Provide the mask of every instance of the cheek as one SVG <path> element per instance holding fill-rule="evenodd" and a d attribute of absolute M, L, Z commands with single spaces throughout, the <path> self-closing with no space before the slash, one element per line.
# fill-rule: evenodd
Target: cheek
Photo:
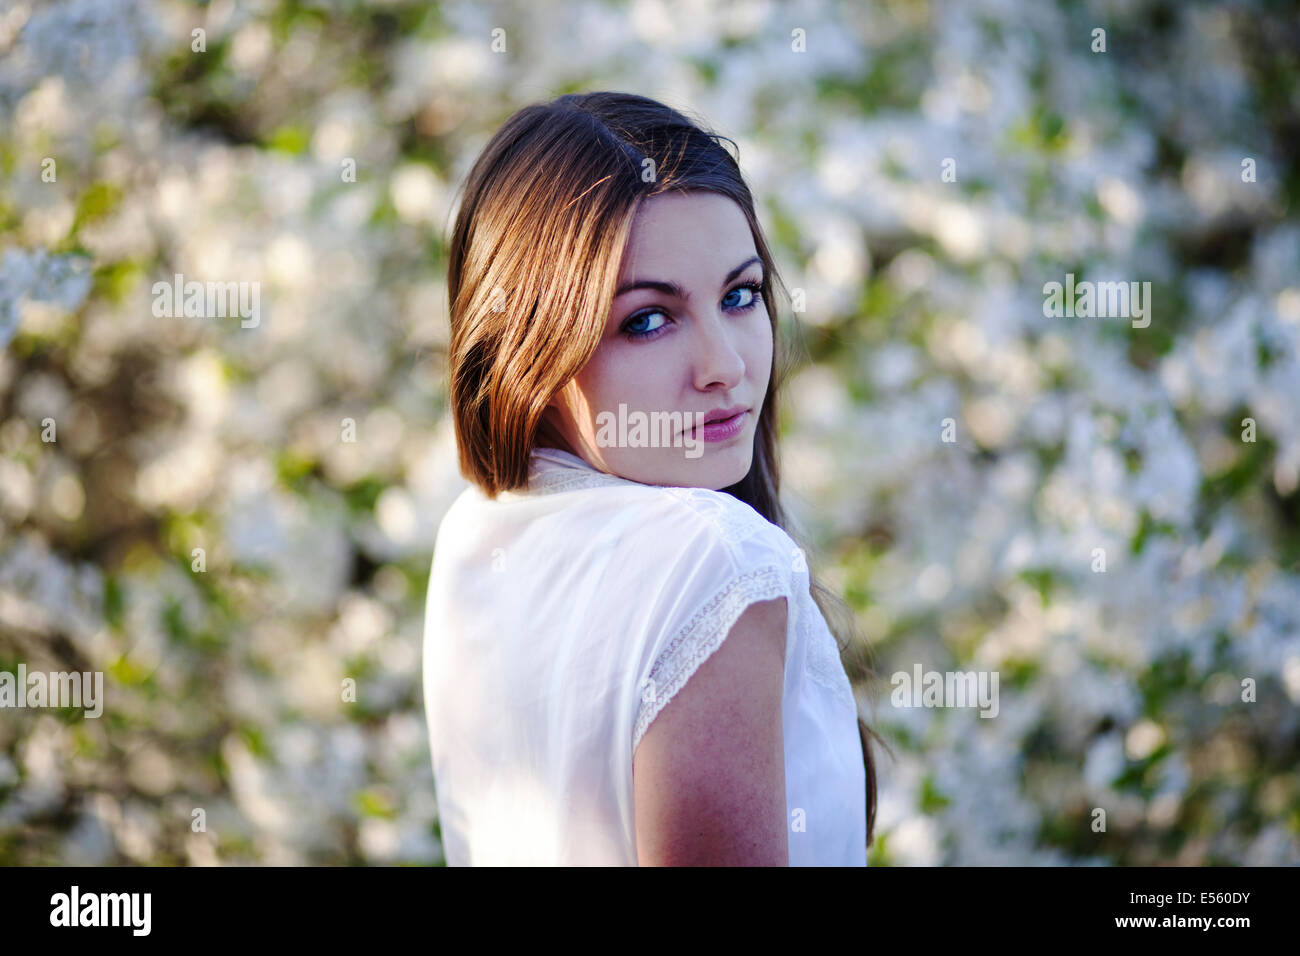
<path fill-rule="evenodd" d="M 773 332 L 766 309 L 754 312 L 754 323 L 748 341 L 752 343 L 745 357 L 747 367 L 753 377 L 766 382 L 770 375 L 774 349 Z"/>
<path fill-rule="evenodd" d="M 672 391 L 668 377 L 675 364 L 661 347 L 651 359 L 650 351 L 629 347 L 606 349 L 603 345 L 576 379 L 579 388 L 586 398 L 593 417 L 601 410 L 616 412 L 620 403 L 626 404 L 629 409 L 648 409 L 661 407 L 657 401 L 671 397 Z"/>

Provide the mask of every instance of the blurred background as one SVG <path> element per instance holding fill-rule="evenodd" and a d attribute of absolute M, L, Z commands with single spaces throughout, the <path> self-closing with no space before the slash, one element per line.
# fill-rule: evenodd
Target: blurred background
<path fill-rule="evenodd" d="M 0 864 L 442 864 L 421 694 L 422 612 L 435 532 L 462 487 L 446 408 L 446 232 L 464 174 L 487 138 L 518 107 L 567 92 L 615 88 L 663 99 L 735 139 L 785 280 L 805 301 L 780 321 L 803 348 L 782 418 L 785 494 L 815 548 L 814 570 L 851 603 L 878 679 L 866 680 L 862 647 L 845 656 L 865 712 L 895 753 L 878 752 L 881 794 L 871 864 L 1271 864 L 1300 862 L 1300 25 L 1294 5 L 1264 2 L 676 2 L 436 3 L 399 0 L 0 0 L 0 669 L 103 671 L 106 705 L 98 720 L 72 709 L 0 710 Z M 924 669 L 998 671 L 1000 713 L 892 706 L 889 676 Z M 1044 285 L 1075 279 L 1151 282 L 1150 323 L 1044 315 Z M 184 280 L 258 283 L 260 318 L 156 316 L 153 284 Z"/>

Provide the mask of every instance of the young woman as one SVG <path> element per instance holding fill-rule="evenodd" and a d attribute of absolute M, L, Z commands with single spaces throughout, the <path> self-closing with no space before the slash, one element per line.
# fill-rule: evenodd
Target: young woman
<path fill-rule="evenodd" d="M 450 243 L 449 394 L 462 473 L 472 482 L 443 518 L 436 542 L 426 613 L 424 688 L 443 844 L 451 865 L 864 865 L 874 820 L 875 774 L 867 734 L 801 551 L 787 533 L 778 497 L 775 315 L 770 305 L 777 275 L 739 167 L 717 137 L 661 103 L 636 95 L 604 92 L 565 96 L 520 110 L 490 140 L 469 175 Z"/>

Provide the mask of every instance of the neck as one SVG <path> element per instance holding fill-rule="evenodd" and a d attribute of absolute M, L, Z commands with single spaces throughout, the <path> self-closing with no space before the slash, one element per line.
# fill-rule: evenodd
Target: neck
<path fill-rule="evenodd" d="M 565 451 L 576 456 L 581 457 L 578 453 L 560 432 L 547 418 L 543 417 L 539 425 L 533 447 L 550 447 Z"/>

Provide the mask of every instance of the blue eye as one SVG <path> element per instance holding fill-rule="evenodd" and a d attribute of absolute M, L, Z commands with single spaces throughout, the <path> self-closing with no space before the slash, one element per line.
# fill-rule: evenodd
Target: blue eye
<path fill-rule="evenodd" d="M 629 319 L 625 324 L 622 331 L 631 337 L 636 338 L 651 336 L 666 325 L 663 321 L 658 325 L 647 327 L 643 323 L 656 316 L 663 317 L 664 313 L 660 311 L 652 311 L 642 313 Z"/>
<path fill-rule="evenodd" d="M 751 282 L 742 285 L 732 290 L 724 300 L 739 293 L 746 292 L 750 293 L 749 300 L 743 303 L 733 303 L 729 308 L 737 310 L 745 310 L 753 306 L 755 302 L 761 295 L 761 284 L 756 282 Z"/>
<path fill-rule="evenodd" d="M 626 320 L 620 329 L 620 334 L 633 341 L 654 339 L 667 327 L 667 313 L 660 309 L 652 309 L 633 316 Z M 744 313 L 754 308 L 761 297 L 762 289 L 761 282 L 751 281 L 734 288 L 723 299 L 724 308 L 733 313 Z M 749 292 L 748 302 L 729 302 L 734 296 Z M 645 325 L 655 316 L 662 317 L 658 325 Z"/>

